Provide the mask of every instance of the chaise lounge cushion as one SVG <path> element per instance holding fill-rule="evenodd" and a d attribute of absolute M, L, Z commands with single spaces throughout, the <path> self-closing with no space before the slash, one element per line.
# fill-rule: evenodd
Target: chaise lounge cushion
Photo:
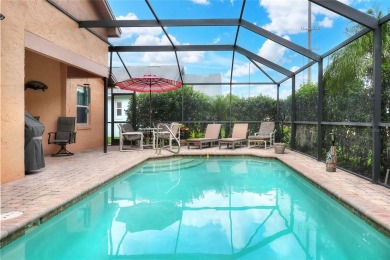
<path fill-rule="evenodd" d="M 267 146 L 267 141 L 272 147 L 274 134 L 275 127 L 275 123 L 273 122 L 262 122 L 260 125 L 259 132 L 254 135 L 252 135 L 248 136 L 248 144 L 250 148 L 250 144 L 253 143 L 259 142 L 261 141 L 265 143 L 265 149 Z"/>
<path fill-rule="evenodd" d="M 193 138 L 187 139 L 187 148 L 190 149 L 190 145 L 197 146 L 198 146 L 199 149 L 202 149 L 204 144 L 208 144 L 210 148 L 213 143 L 218 142 L 218 140 L 220 133 L 221 128 L 221 124 L 208 124 L 206 128 L 205 135 L 205 137 L 203 138 Z"/>
<path fill-rule="evenodd" d="M 244 123 L 240 124 L 234 124 L 232 133 L 232 137 L 219 139 L 219 147 L 220 149 L 222 144 L 226 144 L 227 146 L 228 149 L 231 144 L 233 149 L 234 149 L 236 144 L 240 144 L 247 142 L 247 135 L 248 125 L 247 123 Z"/>

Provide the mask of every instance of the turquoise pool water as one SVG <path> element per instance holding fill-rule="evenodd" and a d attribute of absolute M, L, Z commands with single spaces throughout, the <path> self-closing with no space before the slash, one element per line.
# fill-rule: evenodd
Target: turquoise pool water
<path fill-rule="evenodd" d="M 208 158 L 184 157 L 146 162 L 33 230 L 19 239 L 1 249 L 1 259 L 126 259 L 130 258 L 153 259 L 224 259 L 228 258 L 253 259 L 390 259 L 390 239 L 379 232 L 307 182 L 301 177 L 279 161 L 246 157 L 212 157 Z"/>

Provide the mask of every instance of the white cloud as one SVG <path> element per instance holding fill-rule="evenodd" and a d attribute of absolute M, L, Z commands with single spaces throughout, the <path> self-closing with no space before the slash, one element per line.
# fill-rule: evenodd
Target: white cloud
<path fill-rule="evenodd" d="M 285 54 L 288 49 L 270 40 L 266 40 L 263 45 L 259 50 L 257 54 L 262 57 L 273 62 L 277 64 L 283 64 L 283 63 L 288 61 L 286 57 L 285 58 Z M 287 40 L 291 39 L 287 36 L 282 37 Z"/>
<path fill-rule="evenodd" d="M 126 27 L 122 29 L 122 34 L 120 39 L 109 39 L 113 42 L 118 43 L 126 40 L 130 38 L 134 37 L 135 39 L 132 45 L 139 46 L 171 46 L 171 43 L 168 38 L 163 32 L 161 28 L 152 28 L 147 27 L 131 28 Z M 132 61 L 132 63 L 155 65 L 176 64 L 176 58 L 173 52 L 145 52 L 139 57 L 135 60 Z M 201 62 L 204 58 L 204 52 L 183 52 L 180 56 L 182 62 L 189 63 L 197 63 Z M 115 18 L 118 20 L 138 20 L 138 17 L 133 13 L 129 13 L 124 16 L 119 16 Z M 174 36 L 170 35 L 169 36 L 172 42 L 177 45 L 185 45 L 188 43 L 180 43 Z"/>
<path fill-rule="evenodd" d="M 148 65 L 158 65 L 175 64 L 176 62 L 175 56 L 173 52 L 147 52 L 145 53 L 144 53 L 141 59 L 142 62 L 147 64 Z"/>
<path fill-rule="evenodd" d="M 279 35 L 286 34 L 297 34 L 306 32 L 303 28 L 307 28 L 308 16 L 308 0 L 259 0 L 260 5 L 266 9 L 269 19 L 272 21 L 262 27 Z M 312 23 L 315 25 L 316 21 L 320 26 L 329 27 L 333 26 L 333 21 L 338 15 L 326 9 L 312 3 Z M 352 0 L 339 0 L 346 4 L 350 4 Z M 321 21 L 318 22 L 318 16 L 324 16 Z"/>
<path fill-rule="evenodd" d="M 185 53 L 181 55 L 182 61 L 185 63 L 197 63 L 201 62 L 204 58 L 204 56 L 205 52 L 201 51 L 197 51 L 199 52 L 185 52 Z"/>
<path fill-rule="evenodd" d="M 213 40 L 213 44 L 218 44 L 216 43 L 220 42 L 221 38 L 220 40 L 220 37 L 218 37 Z"/>
<path fill-rule="evenodd" d="M 320 27 L 331 28 L 333 25 L 333 20 L 326 16 L 323 20 L 318 22 L 318 23 Z"/>
<path fill-rule="evenodd" d="M 157 36 L 149 34 L 150 35 L 147 34 L 143 35 L 139 35 L 136 39 L 134 43 L 132 45 L 142 46 L 147 45 L 164 45 L 162 44 L 161 44 L 162 38 L 160 38 Z"/>
<path fill-rule="evenodd" d="M 171 43 L 168 38 L 163 32 L 160 28 L 150 28 L 147 27 L 143 28 L 122 28 L 122 36 L 121 41 L 133 37 L 137 37 L 132 45 L 141 46 L 147 46 L 151 45 L 156 46 L 171 46 Z M 141 57 L 137 59 L 140 64 L 156 65 L 175 64 L 176 60 L 175 54 L 172 52 L 145 52 Z M 200 51 L 198 52 L 185 52 L 180 55 L 182 62 L 189 63 L 197 63 L 203 60 L 204 56 L 204 52 Z M 116 18 L 119 20 L 138 20 L 137 15 L 130 13 L 125 16 L 120 16 Z M 177 45 L 181 44 L 174 36 L 170 35 L 169 36 L 172 42 Z M 186 43 L 182 44 L 185 45 Z"/>
<path fill-rule="evenodd" d="M 128 27 L 122 27 L 121 29 L 122 31 L 121 38 L 114 38 L 110 39 L 111 41 L 116 42 L 120 42 L 130 38 L 134 36 L 135 37 L 142 35 L 158 35 L 162 33 L 162 29 L 161 28 L 147 27 L 136 27 L 132 28 Z M 137 16 L 133 13 L 128 13 L 128 14 L 124 16 L 119 16 L 115 18 L 118 20 L 139 20 Z"/>
<path fill-rule="evenodd" d="M 140 45 L 144 46 L 151 45 L 158 45 L 171 46 L 171 44 L 168 38 L 165 34 L 161 35 L 142 34 L 140 35 L 139 35 L 133 45 Z M 169 35 L 170 38 L 173 43 L 179 45 L 180 43 L 181 42 L 177 41 L 175 37 L 171 35 Z"/>
<path fill-rule="evenodd" d="M 136 14 L 132 13 L 128 13 L 128 14 L 124 16 L 119 16 L 115 18 L 118 20 L 138 20 L 138 16 L 137 18 Z"/>
<path fill-rule="evenodd" d="M 245 76 L 249 75 L 249 65 L 248 63 L 244 63 L 242 64 L 235 64 L 233 68 L 233 77 L 238 77 Z M 227 70 L 229 71 L 225 75 L 230 77 L 231 70 Z M 251 74 L 255 73 L 254 72 L 252 68 Z"/>
<path fill-rule="evenodd" d="M 209 0 L 193 0 L 191 1 L 195 4 L 206 5 L 210 5 L 211 4 Z"/>
<path fill-rule="evenodd" d="M 274 42 L 270 40 L 266 40 L 263 45 L 258 51 L 257 55 L 274 63 L 281 65 L 289 60 L 285 55 L 288 50 L 287 48 Z M 235 64 L 233 70 L 234 72 L 233 77 L 240 77 L 249 75 L 249 67 L 248 63 L 242 63 L 240 64 Z M 230 78 L 231 70 L 230 69 L 223 75 Z M 253 74 L 258 70 L 254 69 L 250 69 L 250 74 Z M 287 36 L 282 37 L 287 40 L 291 39 Z M 258 65 L 266 69 L 268 69 L 261 64 Z"/>
<path fill-rule="evenodd" d="M 292 34 L 301 33 L 302 31 L 301 27 L 307 24 L 307 1 L 305 0 L 294 1 L 276 0 L 260 0 L 260 5 L 264 7 L 268 13 L 271 22 L 263 26 L 265 30 L 266 29 L 276 33 L 277 34 L 285 34 L 287 33 Z"/>
<path fill-rule="evenodd" d="M 290 70 L 294 72 L 298 70 L 299 69 L 301 68 L 298 66 L 293 66 L 293 68 L 292 66 Z"/>
<path fill-rule="evenodd" d="M 173 52 L 147 52 L 143 54 L 142 61 L 151 65 L 176 63 L 176 58 Z M 139 35 L 134 44 L 135 45 L 154 45 L 171 46 L 171 43 L 166 35 L 162 35 L 161 37 L 152 35 Z M 187 63 L 197 63 L 202 61 L 204 57 L 204 52 L 198 51 L 200 52 L 183 52 L 180 56 L 182 62 Z M 176 40 L 176 38 L 171 35 L 168 35 L 174 44 L 180 45 L 180 42 Z"/>
<path fill-rule="evenodd" d="M 227 83 L 225 82 L 230 82 L 230 71 L 229 69 L 229 74 L 226 73 L 221 75 L 221 82 Z M 228 89 L 228 92 L 222 94 L 226 94 L 230 93 L 230 89 Z M 236 82 L 233 78 L 232 82 Z"/>

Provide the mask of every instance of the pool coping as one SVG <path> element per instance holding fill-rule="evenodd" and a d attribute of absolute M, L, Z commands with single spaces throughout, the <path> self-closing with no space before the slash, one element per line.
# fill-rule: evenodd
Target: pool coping
<path fill-rule="evenodd" d="M 346 185 L 336 178 L 336 182 L 332 180 L 334 176 L 342 176 L 344 181 L 349 181 L 353 180 L 354 185 L 367 185 L 374 189 L 382 190 L 380 185 L 373 184 L 366 180 L 358 177 L 339 169 L 335 172 L 326 172 L 324 162 L 319 162 L 311 158 L 289 150 L 284 154 L 276 154 L 270 151 L 272 149 L 252 149 L 238 148 L 234 150 L 208 148 L 200 150 L 192 149 L 188 150 L 182 149 L 181 153 L 177 155 L 166 153 L 162 155 L 157 155 L 153 152 L 147 151 L 137 154 L 111 151 L 115 155 L 110 156 L 110 160 L 114 160 L 114 165 L 110 170 L 110 174 L 102 174 L 87 186 L 81 189 L 77 189 L 60 198 L 54 198 L 55 203 L 38 209 L 34 208 L 33 214 L 18 217 L 14 219 L 2 221 L 0 222 L 1 226 L 0 248 L 6 245 L 24 234 L 34 227 L 38 226 L 67 208 L 81 200 L 98 189 L 120 177 L 127 171 L 150 159 L 160 159 L 177 156 L 250 156 L 264 158 L 276 159 L 282 162 L 302 176 L 315 186 L 335 199 L 355 214 L 390 238 L 390 210 L 378 208 L 378 204 L 373 203 L 361 196 L 357 196 L 356 193 L 345 189 Z M 133 159 L 131 163 L 122 160 L 115 162 L 116 157 L 131 158 Z M 390 197 L 390 190 L 384 187 L 382 187 L 386 193 L 386 199 Z M 46 158 L 50 163 L 59 161 L 51 158 Z M 93 154 L 102 152 L 95 149 L 90 151 Z M 11 183 L 17 185 L 19 181 L 22 183 L 25 178 Z M 86 151 L 78 156 L 88 155 L 89 151 Z M 1 189 L 3 194 L 3 187 L 12 184 L 3 184 Z M 103 163 L 105 162 L 97 158 L 97 162 Z M 61 162 L 67 162 L 67 159 L 61 159 Z M 66 174 L 72 169 L 65 169 Z"/>

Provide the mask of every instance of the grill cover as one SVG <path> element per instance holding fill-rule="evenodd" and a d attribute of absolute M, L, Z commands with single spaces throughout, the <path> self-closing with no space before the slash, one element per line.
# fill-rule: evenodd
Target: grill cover
<path fill-rule="evenodd" d="M 42 136 L 45 129 L 44 125 L 33 117 L 27 112 L 25 112 L 25 171 L 28 172 L 35 171 L 45 167 L 42 143 Z"/>

